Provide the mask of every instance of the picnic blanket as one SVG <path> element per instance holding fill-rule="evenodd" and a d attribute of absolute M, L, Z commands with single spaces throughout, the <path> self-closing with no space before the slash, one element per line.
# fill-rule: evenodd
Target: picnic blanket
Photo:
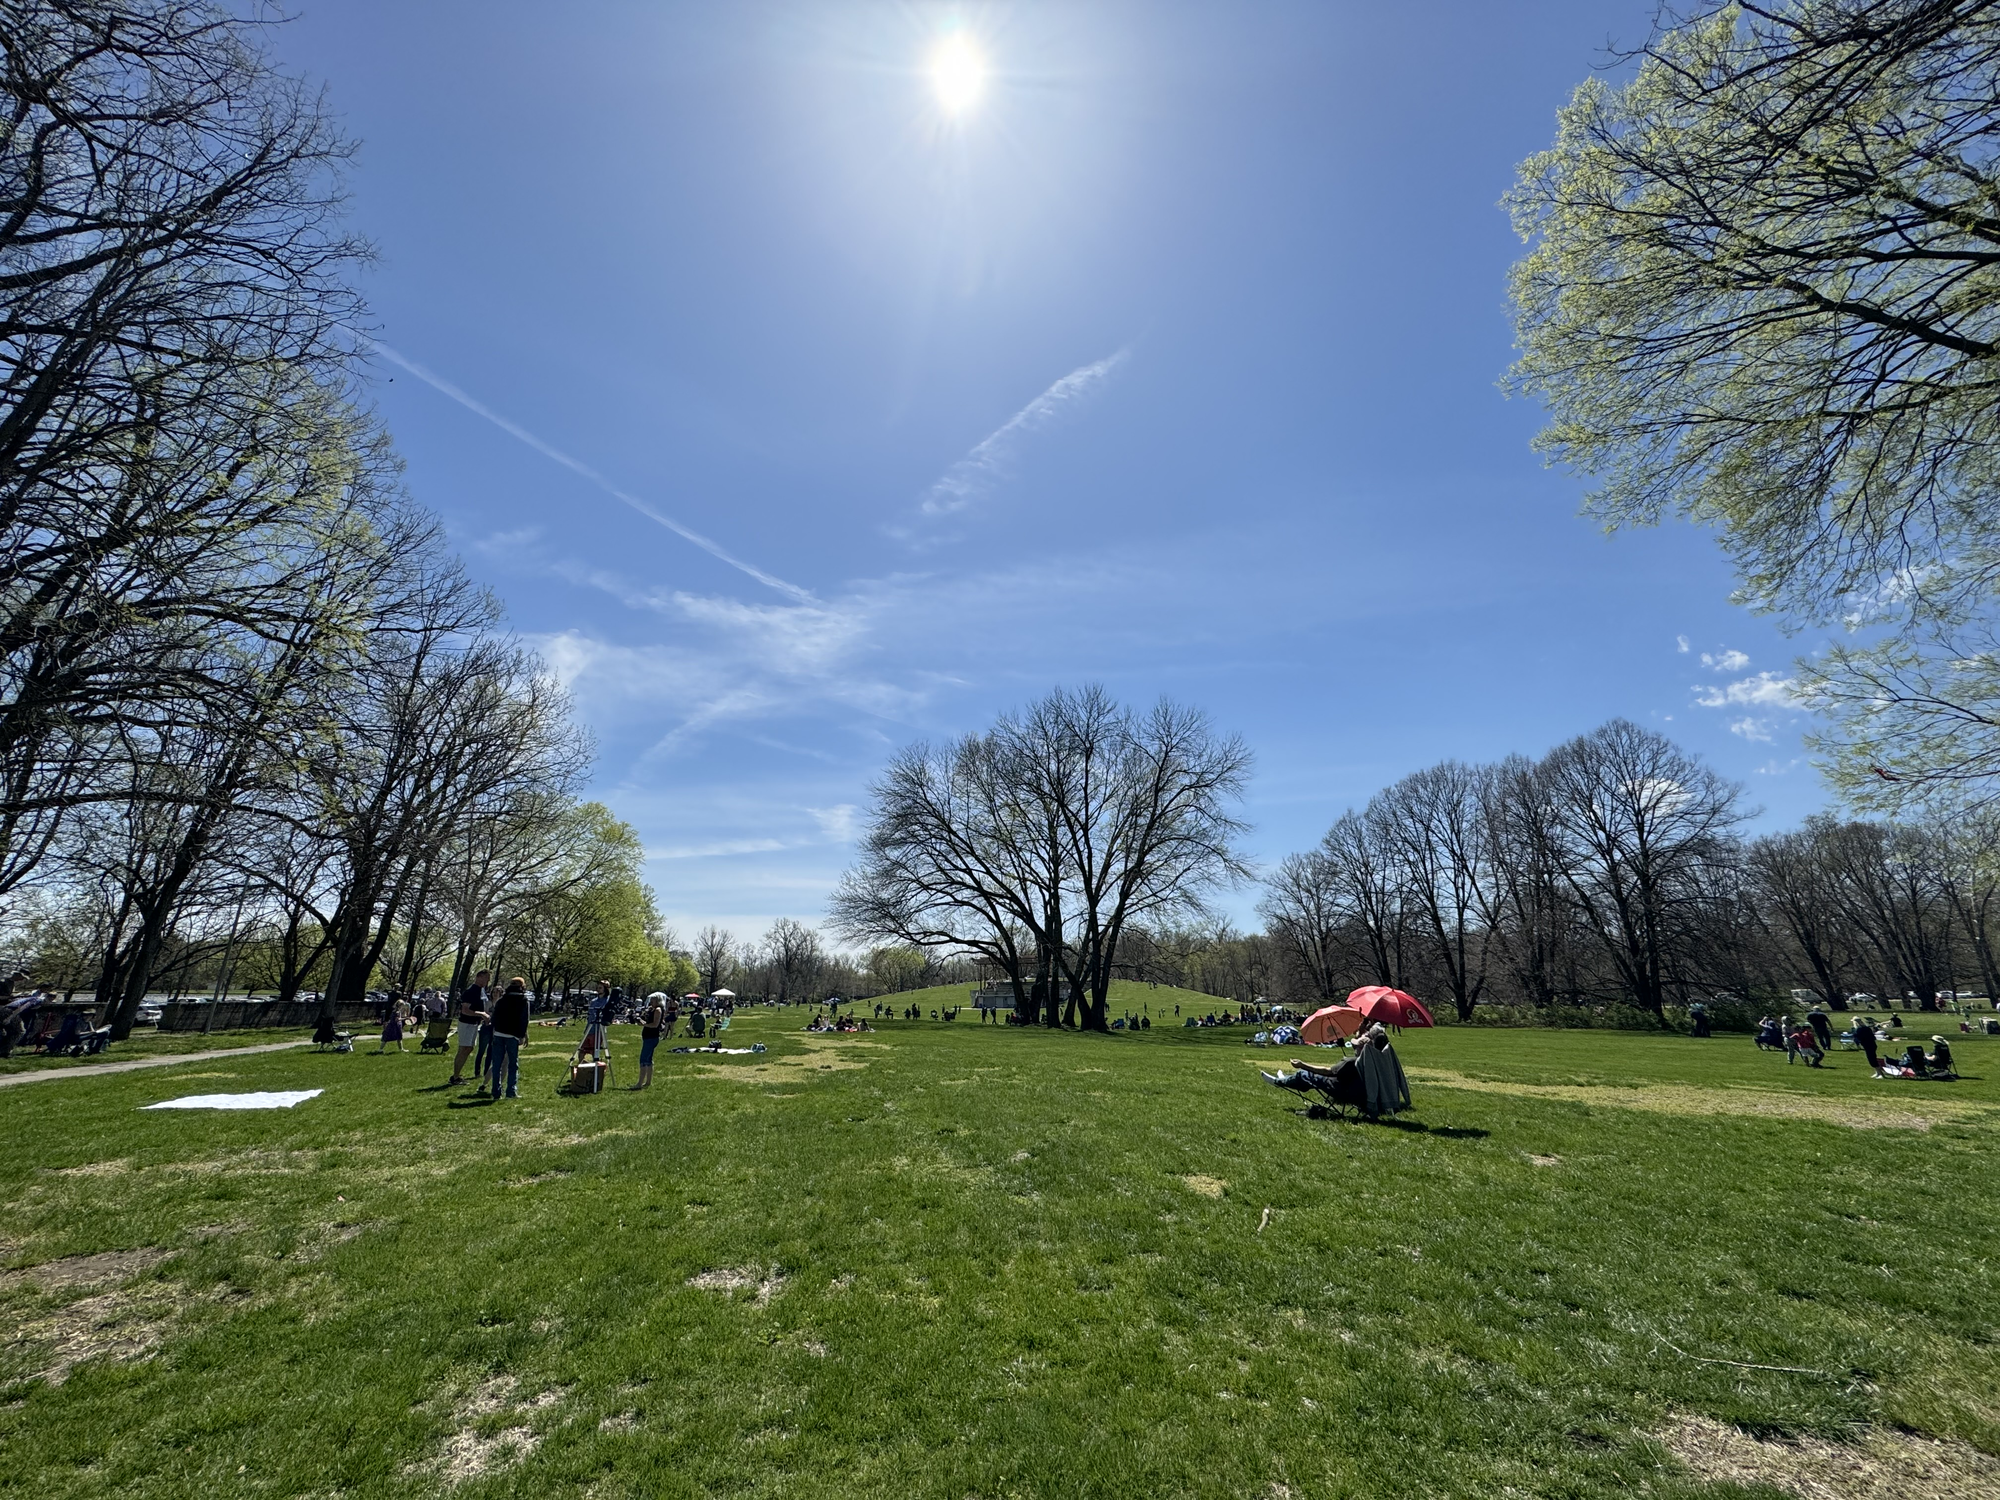
<path fill-rule="evenodd" d="M 141 1107 L 148 1110 L 169 1109 L 205 1109 L 238 1110 L 291 1108 L 324 1092 L 321 1088 L 291 1091 L 274 1091 L 194 1095 L 160 1102 Z"/>

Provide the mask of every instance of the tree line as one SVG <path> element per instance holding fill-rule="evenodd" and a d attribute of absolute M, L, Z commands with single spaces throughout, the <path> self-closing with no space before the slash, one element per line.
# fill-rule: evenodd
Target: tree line
<path fill-rule="evenodd" d="M 1482 1003 L 1550 1010 L 1599 1004 L 1626 1004 L 1662 1021 L 1669 1006 L 1722 999 L 1779 1006 L 1797 989 L 1840 1011 L 1858 994 L 1931 1008 L 1959 990 L 1996 994 L 1993 940 L 2000 884 L 2000 818 L 1972 808 L 1896 823 L 1813 816 L 1800 829 L 1745 839 L 1742 790 L 1657 733 L 1618 719 L 1535 760 L 1517 756 L 1484 766 L 1448 761 L 1405 777 L 1335 823 L 1315 849 L 1287 856 L 1271 876 L 1260 909 L 1296 993 L 1333 1000 L 1358 983 L 1388 983 L 1438 998 L 1467 1020 Z"/>
<path fill-rule="evenodd" d="M 860 856 L 833 900 L 834 925 L 851 939 L 891 939 L 910 965 L 921 954 L 976 960 L 1011 986 L 1020 1017 L 1047 1025 L 1102 1026 L 1111 977 L 1164 983 L 1235 999 L 1327 1004 L 1363 984 L 1385 983 L 1420 994 L 1465 1021 L 1493 1005 L 1558 1016 L 1579 1007 L 1628 1006 L 1658 1022 L 1694 1000 L 1781 1006 L 1802 990 L 1836 1010 L 1861 994 L 1934 1008 L 1961 990 L 1995 994 L 1994 926 L 2000 919 L 2000 816 L 1972 807 L 1898 823 L 1815 816 L 1797 830 L 1746 839 L 1743 789 L 1658 732 L 1616 719 L 1535 759 L 1516 755 L 1485 766 L 1448 761 L 1411 773 L 1338 819 L 1314 848 L 1284 857 L 1263 879 L 1260 932 L 1238 934 L 1219 918 L 1211 897 L 1250 873 L 1232 843 L 1248 754 L 1172 703 L 1140 715 L 1089 688 L 1057 691 L 988 731 L 942 745 L 916 744 L 895 757 L 874 789 Z"/>

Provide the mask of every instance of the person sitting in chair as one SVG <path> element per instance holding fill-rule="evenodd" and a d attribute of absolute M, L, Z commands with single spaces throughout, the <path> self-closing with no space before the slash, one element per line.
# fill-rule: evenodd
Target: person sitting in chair
<path fill-rule="evenodd" d="M 1927 1066 L 1933 1077 L 1956 1077 L 1953 1058 L 1950 1047 L 1943 1036 L 1932 1036 L 1933 1050 L 1926 1059 Z"/>

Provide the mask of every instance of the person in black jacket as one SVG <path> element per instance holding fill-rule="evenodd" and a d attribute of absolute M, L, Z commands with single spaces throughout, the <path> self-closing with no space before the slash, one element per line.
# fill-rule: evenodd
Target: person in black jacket
<path fill-rule="evenodd" d="M 518 1098 L 519 1047 L 527 1035 L 529 1008 L 524 978 L 511 978 L 505 991 L 492 1005 L 492 1022 L 494 1030 L 489 1056 L 490 1097 L 501 1098 L 504 1077 L 505 1097 Z"/>

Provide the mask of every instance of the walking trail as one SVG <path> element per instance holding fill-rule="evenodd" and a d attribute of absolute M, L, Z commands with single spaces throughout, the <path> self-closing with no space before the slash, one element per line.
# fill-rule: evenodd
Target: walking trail
<path fill-rule="evenodd" d="M 271 1052 L 307 1045 L 304 1040 L 243 1047 L 236 1047 L 111 1062 L 0 1075 L 0 1088 L 52 1079 L 109 1074 Z"/>

